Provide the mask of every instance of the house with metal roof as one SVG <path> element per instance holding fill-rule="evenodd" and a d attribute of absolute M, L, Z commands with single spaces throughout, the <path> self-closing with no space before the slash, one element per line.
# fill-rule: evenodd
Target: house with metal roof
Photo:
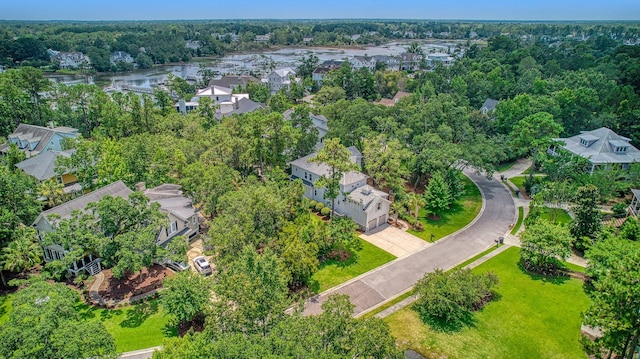
<path fill-rule="evenodd" d="M 180 185 L 170 184 L 163 184 L 157 187 L 150 189 L 146 189 L 144 183 L 140 183 L 136 185 L 136 190 L 141 191 L 148 197 L 151 202 L 156 202 L 160 204 L 160 210 L 166 213 L 169 219 L 169 225 L 161 230 L 156 240 L 157 244 L 164 247 L 174 238 L 180 236 L 191 238 L 198 234 L 199 228 L 199 221 L 196 209 L 194 207 L 191 199 L 184 196 Z"/>
<path fill-rule="evenodd" d="M 490 114 L 494 112 L 499 101 L 494 99 L 489 98 L 485 100 L 485 101 L 480 109 L 483 114 Z"/>
<path fill-rule="evenodd" d="M 78 211 L 84 211 L 89 203 L 97 202 L 105 196 L 119 197 L 127 199 L 132 192 L 122 181 L 118 181 L 111 184 L 55 207 L 42 212 L 36 219 L 32 225 L 36 229 L 39 239 L 43 240 L 47 233 L 55 230 L 56 226 L 54 222 L 70 218 L 73 212 Z M 86 272 L 91 275 L 95 275 L 102 270 L 101 263 L 101 259 L 91 254 L 73 263 L 68 269 L 69 274 L 73 275 L 77 275 L 82 272 Z M 54 244 L 43 247 L 45 262 L 48 262 L 62 259 L 69 252 L 70 248 L 65 248 L 59 244 Z M 51 215 L 55 215 L 57 219 L 53 220 Z"/>
<path fill-rule="evenodd" d="M 5 153 L 9 150 L 10 144 L 14 144 L 29 157 L 36 155 L 42 152 L 53 150 L 60 151 L 63 149 L 62 143 L 65 138 L 78 138 L 78 130 L 70 127 L 54 127 L 52 121 L 49 127 L 45 127 L 25 124 L 20 124 L 12 134 L 8 135 L 8 141 L 0 146 L 0 155 Z"/>
<path fill-rule="evenodd" d="M 78 193 L 82 193 L 82 187 L 78 184 L 78 180 L 75 174 L 67 170 L 60 176 L 56 171 L 56 163 L 59 157 L 68 158 L 75 152 L 75 148 L 70 150 L 60 151 L 47 151 L 31 157 L 14 165 L 27 174 L 42 182 L 53 179 L 63 184 L 64 188 L 63 189 L 65 194 Z"/>
<path fill-rule="evenodd" d="M 358 171 L 345 172 L 340 181 L 340 192 L 335 201 L 335 211 L 337 216 L 346 216 L 354 220 L 362 231 L 366 232 L 386 223 L 391 203 L 387 193 L 375 189 L 366 183 L 368 176 Z M 316 182 L 323 176 L 328 177 L 331 169 L 326 164 L 310 162 L 318 153 L 314 153 L 291 162 L 291 180 L 301 179 L 305 187 L 305 197 L 323 203 L 327 206 L 331 206 L 331 200 L 324 197 L 325 187 L 316 187 Z M 351 153 L 350 159 L 353 163 L 362 166 L 362 154 L 352 145 L 348 148 Z"/>
<path fill-rule="evenodd" d="M 164 247 L 173 239 L 179 236 L 190 238 L 196 235 L 199 230 L 199 222 L 197 212 L 193 206 L 192 200 L 183 196 L 180 185 L 164 184 L 151 189 L 146 189 L 144 183 L 138 183 L 135 190 L 142 192 L 152 202 L 160 203 L 160 211 L 165 212 L 168 218 L 168 226 L 161 229 L 156 238 L 156 244 Z M 43 240 L 47 233 L 55 230 L 57 221 L 71 218 L 74 211 L 85 211 L 89 204 L 100 201 L 106 195 L 128 199 L 132 192 L 122 181 L 118 181 L 43 212 L 38 216 L 32 225 L 36 230 L 40 239 Z M 84 271 L 91 275 L 95 275 L 102 270 L 101 259 L 90 253 L 89 255 L 73 263 L 67 271 L 74 276 Z M 61 259 L 67 254 L 70 249 L 58 244 L 54 244 L 43 247 L 45 261 L 48 262 Z"/>
<path fill-rule="evenodd" d="M 607 128 L 602 127 L 598 129 L 590 131 L 582 131 L 578 135 L 567 138 L 557 138 L 553 140 L 564 144 L 559 146 L 551 146 L 548 151 L 551 155 L 556 155 L 559 150 L 564 150 L 587 159 L 592 165 L 591 172 L 598 167 L 603 168 L 608 168 L 613 165 L 618 165 L 623 169 L 628 169 L 631 164 L 636 162 L 640 162 L 640 150 L 630 144 L 630 139 L 619 135 Z"/>

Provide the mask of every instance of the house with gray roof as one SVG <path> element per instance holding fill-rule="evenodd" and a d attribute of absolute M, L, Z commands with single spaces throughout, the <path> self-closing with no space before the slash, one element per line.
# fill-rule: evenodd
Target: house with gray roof
<path fill-rule="evenodd" d="M 151 202 L 156 202 L 160 204 L 160 211 L 165 212 L 168 218 L 168 226 L 161 229 L 156 239 L 156 244 L 163 247 L 179 236 L 184 236 L 187 240 L 197 234 L 199 230 L 199 223 L 197 212 L 193 206 L 191 199 L 184 197 L 180 185 L 164 184 L 152 189 L 146 189 L 144 183 L 136 184 L 136 190 L 144 193 Z M 100 201 L 105 196 L 119 197 L 127 200 L 132 192 L 122 181 L 118 181 L 43 212 L 38 216 L 32 225 L 36 230 L 40 239 L 44 239 L 46 234 L 55 230 L 58 221 L 70 218 L 75 211 L 85 211 L 89 204 Z M 69 274 L 74 276 L 84 271 L 93 276 L 102 270 L 101 259 L 90 253 L 88 256 L 72 264 L 68 270 Z M 58 244 L 43 246 L 45 262 L 62 259 L 68 252 L 70 248 L 65 248 Z"/>
<path fill-rule="evenodd" d="M 556 138 L 554 141 L 565 144 L 558 146 L 551 146 L 548 151 L 549 154 L 556 155 L 559 151 L 564 150 L 587 159 L 592 165 L 591 172 L 598 167 L 604 168 L 608 168 L 612 165 L 618 165 L 623 169 L 628 169 L 631 164 L 636 162 L 640 162 L 640 150 L 630 144 L 630 139 L 619 135 L 604 126 L 598 129 L 590 131 L 582 131 L 578 135 L 567 138 Z"/>
<path fill-rule="evenodd" d="M 127 199 L 132 192 L 122 181 L 118 181 L 111 184 L 43 212 L 38 216 L 32 225 L 36 229 L 39 239 L 43 240 L 46 234 L 55 230 L 55 222 L 60 220 L 69 219 L 74 211 L 84 211 L 89 203 L 97 202 L 105 196 L 119 197 Z M 69 274 L 73 275 L 77 275 L 82 272 L 86 272 L 93 276 L 102 270 L 101 263 L 101 259 L 91 254 L 74 263 L 68 270 Z M 43 247 L 45 262 L 48 262 L 61 259 L 68 253 L 69 248 L 64 248 L 58 244 L 54 244 Z M 58 219 L 52 219 L 53 214 Z"/>
<path fill-rule="evenodd" d="M 486 99 L 481 108 L 481 112 L 486 115 L 487 114 L 491 114 L 494 112 L 499 101 L 494 99 L 490 98 Z"/>
<path fill-rule="evenodd" d="M 387 193 L 374 189 L 366 183 L 368 176 L 358 171 L 350 171 L 344 174 L 340 181 L 340 192 L 335 202 L 336 216 L 347 216 L 355 221 L 361 230 L 366 232 L 386 223 L 391 203 Z M 305 187 L 305 197 L 323 203 L 327 206 L 331 206 L 331 200 L 324 198 L 325 188 L 314 185 L 323 176 L 330 176 L 330 169 L 326 164 L 310 162 L 310 160 L 316 157 L 318 153 L 314 153 L 291 162 L 291 180 L 301 179 Z M 356 147 L 352 146 L 348 148 L 351 153 L 350 160 L 358 166 L 362 166 L 362 155 Z"/>
<path fill-rule="evenodd" d="M 136 190 L 141 191 L 148 197 L 150 201 L 159 203 L 161 211 L 167 214 L 169 221 L 169 225 L 161 230 L 156 240 L 157 245 L 164 247 L 172 240 L 179 236 L 184 236 L 187 240 L 197 235 L 199 228 L 199 221 L 196 209 L 194 207 L 191 199 L 184 196 L 181 190 L 181 186 L 173 184 L 163 184 L 157 187 L 150 189 L 146 189 L 144 183 L 140 183 L 136 185 Z"/>
<path fill-rule="evenodd" d="M 53 150 L 58 151 L 62 151 L 62 141 L 66 138 L 78 138 L 78 130 L 70 127 L 54 127 L 52 122 L 49 127 L 45 127 L 25 124 L 20 124 L 12 134 L 8 135 L 8 141 L 0 146 L 0 155 L 4 154 L 9 150 L 10 144 L 15 144 L 19 150 L 23 151 L 27 157 L 34 156 L 42 152 Z"/>
<path fill-rule="evenodd" d="M 629 207 L 630 214 L 637 218 L 640 216 L 640 190 L 638 189 L 631 189 L 632 193 L 632 201 Z"/>
<path fill-rule="evenodd" d="M 47 151 L 31 157 L 14 165 L 27 174 L 42 182 L 52 179 L 56 180 L 64 185 L 64 192 L 67 194 L 77 194 L 82 192 L 82 187 L 77 183 L 78 179 L 75 175 L 69 171 L 65 171 L 61 176 L 55 170 L 58 158 L 69 158 L 75 152 L 75 148 L 70 150 L 60 151 Z"/>
<path fill-rule="evenodd" d="M 219 107 L 216 111 L 214 115 L 215 118 L 220 121 L 224 117 L 235 115 L 239 115 L 256 111 L 262 109 L 266 107 L 264 104 L 256 102 L 248 98 L 239 98 L 232 102 L 227 102 L 221 103 Z"/>
<path fill-rule="evenodd" d="M 296 77 L 296 71 L 289 67 L 277 69 L 272 72 L 264 79 L 261 81 L 268 86 L 272 93 L 276 93 L 283 89 L 288 89 L 292 83 L 296 83 L 301 84 L 301 79 Z"/>
<path fill-rule="evenodd" d="M 246 75 L 226 75 L 218 79 L 213 79 L 208 82 L 210 87 L 214 86 L 218 86 L 227 88 L 234 89 L 241 87 L 243 88 L 247 86 L 248 83 L 258 83 L 261 81 L 254 76 Z"/>

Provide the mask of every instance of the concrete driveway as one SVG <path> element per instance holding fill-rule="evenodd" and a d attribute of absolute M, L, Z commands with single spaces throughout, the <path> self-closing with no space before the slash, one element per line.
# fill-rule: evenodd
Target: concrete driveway
<path fill-rule="evenodd" d="M 470 170 L 465 170 L 465 174 L 474 181 L 480 190 L 483 200 L 483 206 L 479 215 L 471 224 L 463 229 L 436 242 L 432 245 L 373 270 L 339 286 L 330 289 L 308 300 L 305 304 L 304 314 L 309 315 L 321 313 L 321 305 L 331 294 L 347 294 L 354 305 L 354 315 L 359 316 L 410 289 L 425 274 L 436 269 L 449 269 L 469 258 L 480 253 L 495 244 L 495 240 L 507 233 L 516 218 L 514 201 L 510 192 L 499 180 L 490 180 L 485 176 L 476 175 Z"/>
<path fill-rule="evenodd" d="M 384 225 L 364 234 L 359 235 L 361 238 L 399 258 L 415 252 L 432 244 L 388 224 Z"/>

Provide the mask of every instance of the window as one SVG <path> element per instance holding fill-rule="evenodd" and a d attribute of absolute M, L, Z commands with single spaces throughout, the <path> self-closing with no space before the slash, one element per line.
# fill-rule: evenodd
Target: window
<path fill-rule="evenodd" d="M 192 222 L 195 226 L 197 224 L 198 220 L 197 215 L 194 215 L 192 218 Z"/>
<path fill-rule="evenodd" d="M 176 232 L 177 232 L 177 221 L 173 221 L 172 223 L 171 221 L 170 228 L 168 234 L 170 235 Z"/>
<path fill-rule="evenodd" d="M 317 196 L 317 190 L 314 190 L 314 196 Z"/>
<path fill-rule="evenodd" d="M 381 209 L 381 205 L 380 201 L 377 205 L 377 210 L 380 210 Z"/>
<path fill-rule="evenodd" d="M 307 179 L 307 172 L 304 172 L 304 178 Z"/>

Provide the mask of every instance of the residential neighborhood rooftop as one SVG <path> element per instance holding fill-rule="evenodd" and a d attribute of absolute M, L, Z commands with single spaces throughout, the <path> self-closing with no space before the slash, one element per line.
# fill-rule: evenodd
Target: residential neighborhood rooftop
<path fill-rule="evenodd" d="M 290 165 L 294 165 L 302 169 L 320 176 L 330 176 L 330 167 L 323 163 L 308 162 L 313 158 L 317 157 L 317 153 L 313 153 L 290 162 Z M 350 171 L 345 173 L 344 173 L 340 183 L 342 185 L 353 183 L 369 177 L 358 171 Z M 353 163 L 360 164 L 362 156 L 360 152 L 354 145 L 348 148 L 351 153 L 350 159 Z"/>
<path fill-rule="evenodd" d="M 61 156 L 69 158 L 75 152 L 75 148 L 70 150 L 62 151 L 46 151 L 16 164 L 16 167 L 21 169 L 27 174 L 35 178 L 39 181 L 43 181 L 54 177 L 57 175 L 55 171 L 56 160 Z"/>
<path fill-rule="evenodd" d="M 588 159 L 595 164 L 640 162 L 640 150 L 630 144 L 630 139 L 619 135 L 606 127 L 602 127 L 591 131 L 583 131 L 579 134 L 568 138 L 557 138 L 556 141 L 565 142 L 564 148 L 573 153 Z"/>
<path fill-rule="evenodd" d="M 147 189 L 143 192 L 151 201 L 159 203 L 161 207 L 161 210 L 168 212 L 183 220 L 187 221 L 196 214 L 196 210 L 192 205 L 192 200 L 183 196 L 180 185 L 170 184 L 164 184 L 151 189 Z"/>

